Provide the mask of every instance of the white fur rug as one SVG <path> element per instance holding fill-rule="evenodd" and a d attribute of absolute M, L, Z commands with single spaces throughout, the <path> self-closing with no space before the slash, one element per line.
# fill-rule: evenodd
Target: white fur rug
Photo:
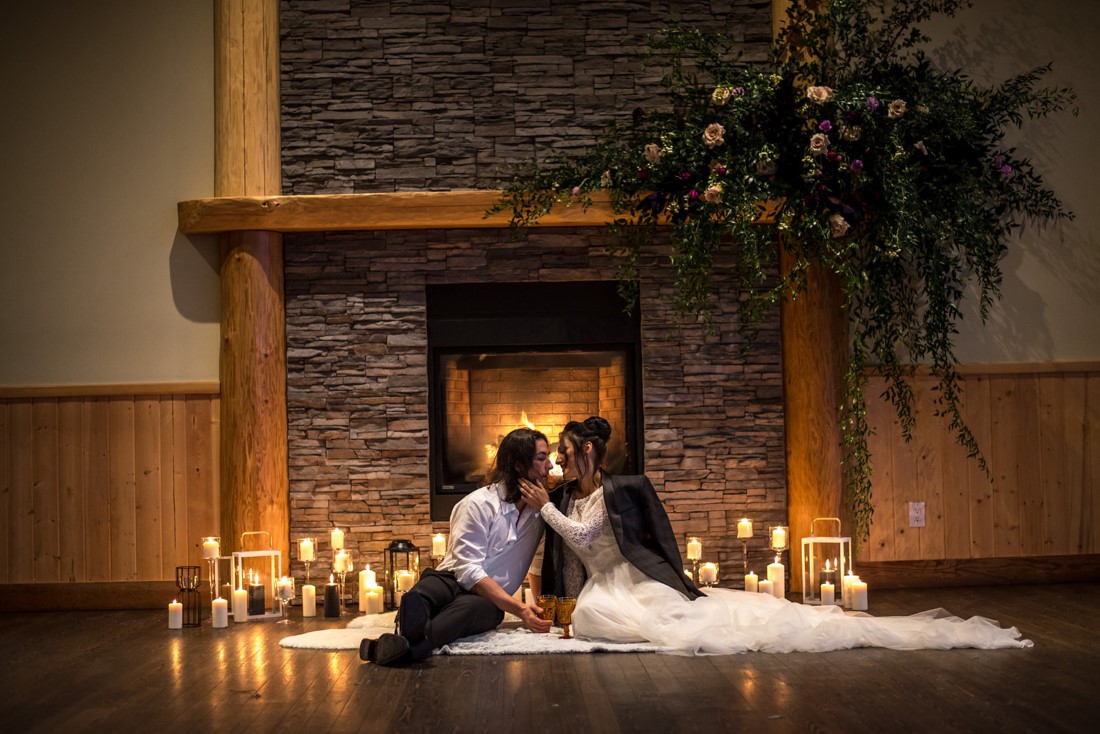
<path fill-rule="evenodd" d="M 433 654 L 462 655 L 515 655 L 538 654 L 569 654 L 599 652 L 659 652 L 661 648 L 647 643 L 612 643 L 560 638 L 561 628 L 553 628 L 549 634 L 533 634 L 518 624 L 518 618 L 508 614 L 503 625 L 496 630 L 462 639 L 436 650 Z M 394 631 L 395 611 L 383 614 L 360 616 L 350 622 L 346 628 L 319 630 L 285 638 L 279 642 L 282 647 L 296 649 L 357 650 L 363 638 L 376 638 L 381 634 Z"/>

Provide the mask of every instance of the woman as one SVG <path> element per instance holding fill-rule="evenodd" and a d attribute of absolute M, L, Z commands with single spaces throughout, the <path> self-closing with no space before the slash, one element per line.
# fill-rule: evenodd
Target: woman
<path fill-rule="evenodd" d="M 544 560 L 543 587 L 549 593 L 578 585 L 581 569 L 569 570 L 569 553 L 558 547 L 562 539 L 577 556 L 586 576 L 572 619 L 576 636 L 616 642 L 651 642 L 670 652 L 684 654 L 724 654 L 754 650 L 774 652 L 823 651 L 861 647 L 920 649 L 1030 647 L 1015 628 L 1003 629 L 994 622 L 977 616 L 966 621 L 937 610 L 908 617 L 876 617 L 845 613 L 837 606 L 811 607 L 764 594 L 711 588 L 704 597 L 682 573 L 680 556 L 670 524 L 647 478 L 611 476 L 600 468 L 612 430 L 605 419 L 593 416 L 582 423 L 570 422 L 561 435 L 558 456 L 565 480 L 571 481 L 555 508 L 542 486 L 521 480 L 520 488 L 526 502 L 537 509 L 554 535 L 548 536 Z"/>

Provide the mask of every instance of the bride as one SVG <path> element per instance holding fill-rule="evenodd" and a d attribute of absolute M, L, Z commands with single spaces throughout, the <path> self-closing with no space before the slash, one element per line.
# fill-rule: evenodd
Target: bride
<path fill-rule="evenodd" d="M 717 588 L 708 589 L 704 596 L 685 575 L 673 530 L 653 487 L 646 476 L 613 476 L 600 469 L 612 430 L 605 418 L 595 417 L 568 423 L 561 435 L 557 458 L 567 482 L 555 506 L 542 486 L 521 480 L 521 490 L 526 503 L 537 508 L 548 526 L 542 577 L 543 593 L 579 594 L 573 618 L 574 634 L 583 638 L 616 642 L 650 642 L 673 654 L 726 654 L 755 650 L 771 652 L 815 652 L 862 647 L 919 649 L 1031 647 L 1015 628 L 1003 629 L 995 622 L 978 616 L 963 620 L 940 609 L 906 617 L 879 617 L 845 612 L 838 606 L 807 606 L 764 594 Z"/>

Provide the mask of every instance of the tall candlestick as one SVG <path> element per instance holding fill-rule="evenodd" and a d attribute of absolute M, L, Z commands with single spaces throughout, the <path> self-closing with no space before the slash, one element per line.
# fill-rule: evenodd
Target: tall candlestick
<path fill-rule="evenodd" d="M 785 567 L 779 561 L 777 556 L 776 561 L 768 566 L 767 573 L 768 580 L 772 581 L 772 593 L 777 598 L 785 598 Z"/>
<path fill-rule="evenodd" d="M 202 545 L 203 559 L 214 559 L 218 557 L 220 553 L 220 545 L 218 539 L 214 537 L 208 537 L 203 539 Z"/>
<path fill-rule="evenodd" d="M 334 551 L 342 550 L 344 547 L 344 532 L 338 528 L 333 528 L 330 535 L 331 546 Z"/>
<path fill-rule="evenodd" d="M 302 586 L 303 604 L 303 617 L 316 617 L 316 587 L 310 583 Z"/>
<path fill-rule="evenodd" d="M 228 627 L 228 600 L 219 597 L 212 601 L 212 626 L 215 628 L 224 628 Z"/>
<path fill-rule="evenodd" d="M 771 540 L 772 548 L 779 550 L 787 547 L 787 542 L 786 527 L 779 526 L 772 529 Z"/>
<path fill-rule="evenodd" d="M 239 588 L 233 591 L 232 606 L 233 609 L 234 623 L 240 623 L 248 621 L 248 591 L 242 588 Z"/>
<path fill-rule="evenodd" d="M 168 629 L 182 629 L 183 621 L 183 605 L 174 599 L 168 606 Z"/>
<path fill-rule="evenodd" d="M 740 539 L 744 539 L 751 538 L 753 534 L 753 526 L 752 521 L 746 518 L 742 518 L 738 523 L 737 538 Z"/>
<path fill-rule="evenodd" d="M 750 592 L 758 592 L 758 583 L 759 581 L 758 576 L 753 570 L 744 576 L 745 584 L 745 591 Z"/>

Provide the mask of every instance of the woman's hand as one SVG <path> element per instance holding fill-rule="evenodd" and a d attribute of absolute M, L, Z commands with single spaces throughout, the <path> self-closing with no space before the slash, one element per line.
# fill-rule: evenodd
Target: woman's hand
<path fill-rule="evenodd" d="M 548 494 L 544 488 L 523 478 L 519 478 L 519 487 L 523 498 L 527 504 L 533 507 L 537 510 L 541 510 L 544 505 L 549 502 Z"/>

